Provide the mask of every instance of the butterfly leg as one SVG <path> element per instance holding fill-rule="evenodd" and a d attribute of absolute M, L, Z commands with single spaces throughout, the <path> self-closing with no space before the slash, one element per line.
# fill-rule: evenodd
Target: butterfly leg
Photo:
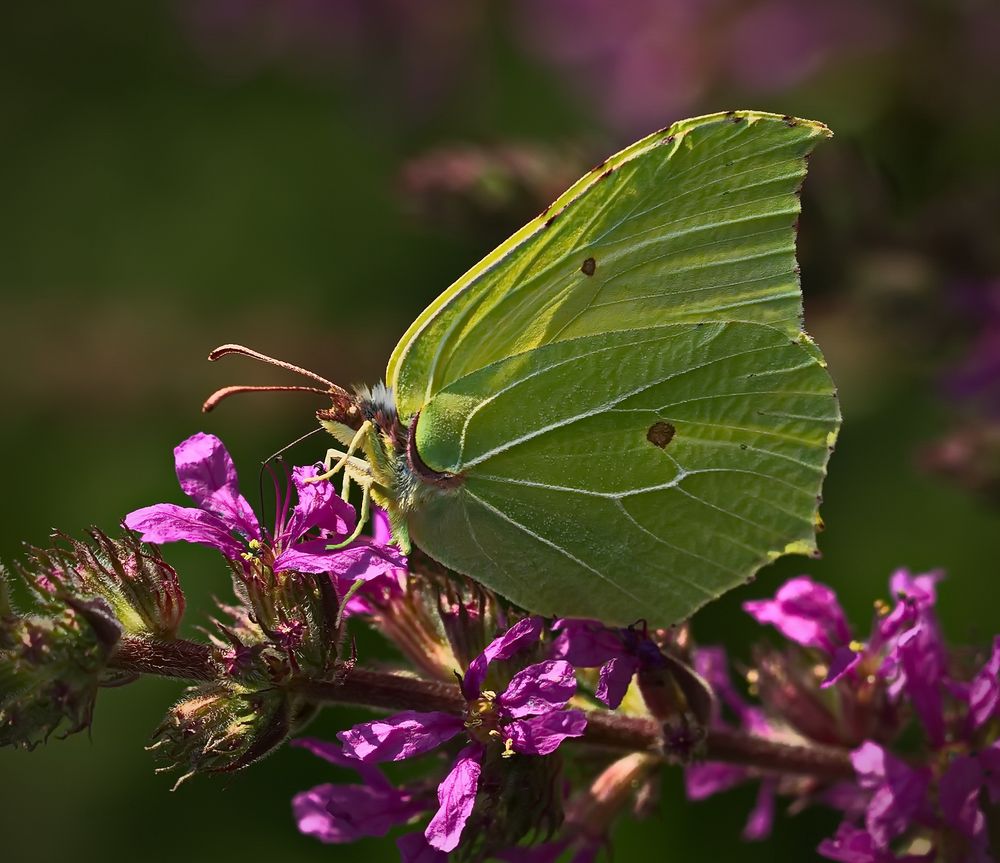
<path fill-rule="evenodd" d="M 333 449 L 328 450 L 323 464 L 327 469 L 323 474 L 313 477 L 308 481 L 315 482 L 330 479 L 346 466 L 349 461 L 359 461 L 354 458 L 354 454 L 373 429 L 372 423 L 366 420 L 357 431 L 346 452 Z M 335 465 L 330 466 L 334 458 L 340 458 Z"/>
<path fill-rule="evenodd" d="M 332 551 L 341 549 L 349 545 L 357 539 L 361 534 L 364 525 L 368 522 L 370 515 L 371 491 L 371 483 L 362 483 L 363 493 L 361 509 L 354 531 L 346 538 L 340 542 L 335 544 L 327 545 L 325 550 Z"/>

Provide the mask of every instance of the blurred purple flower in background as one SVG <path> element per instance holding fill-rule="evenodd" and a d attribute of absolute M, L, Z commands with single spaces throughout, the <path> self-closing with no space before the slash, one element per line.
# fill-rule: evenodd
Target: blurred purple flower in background
<path fill-rule="evenodd" d="M 407 113 L 421 112 L 455 87 L 476 60 L 475 38 L 484 10 L 473 4 L 430 0 L 419 4 L 398 0 L 178 0 L 180 21 L 200 54 L 211 65 L 230 77 L 249 77 L 275 68 L 313 79 L 341 78 L 360 87 L 368 98 L 381 87 L 395 92 L 390 104 Z"/>
<path fill-rule="evenodd" d="M 488 54 L 489 24 L 507 23 L 514 41 L 551 67 L 602 122 L 623 135 L 647 132 L 701 104 L 709 92 L 722 88 L 750 94 L 768 94 L 792 88 L 831 65 L 844 64 L 891 47 L 905 19 L 904 10 L 852 0 L 805 5 L 783 0 L 626 0 L 611 5 L 601 0 L 518 0 L 493 5 L 434 2 L 416 5 L 399 0 L 289 0 L 209 0 L 196 3 L 186 0 L 179 5 L 182 23 L 202 55 L 226 73 L 245 76 L 273 66 L 313 76 L 334 76 L 395 92 L 393 103 L 407 110 L 428 111 L 448 92 L 482 76 L 474 72 Z"/>
<path fill-rule="evenodd" d="M 778 0 L 751 3 L 744 0 L 629 0 L 611 5 L 599 0 L 553 0 L 544 4 L 523 0 L 518 5 L 520 31 L 536 54 L 561 72 L 589 107 L 613 127 L 629 135 L 661 126 L 665 118 L 682 116 L 712 88 L 726 86 L 750 93 L 765 94 L 793 87 L 834 60 L 842 62 L 888 47 L 893 40 L 896 24 L 887 8 L 853 0 L 838 3 L 804 4 Z"/>
<path fill-rule="evenodd" d="M 974 402 L 982 406 L 985 412 L 995 417 L 1000 416 L 1000 280 L 970 283 L 959 286 L 955 293 L 960 312 L 968 321 L 974 332 L 971 342 L 946 380 L 947 391 L 956 399 Z"/>

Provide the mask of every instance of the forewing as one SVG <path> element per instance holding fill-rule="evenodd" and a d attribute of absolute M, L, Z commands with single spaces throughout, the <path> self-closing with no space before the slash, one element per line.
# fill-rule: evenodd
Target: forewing
<path fill-rule="evenodd" d="M 406 420 L 436 393 L 462 377 L 505 357 L 556 342 L 595 334 L 684 322 L 738 320 L 766 323 L 796 337 L 801 325 L 801 299 L 794 255 L 794 226 L 799 210 L 798 190 L 805 175 L 807 154 L 829 132 L 823 124 L 743 110 L 682 121 L 627 148 L 585 176 L 542 213 L 454 283 L 415 321 L 395 349 L 386 372 L 402 417 Z"/>
<path fill-rule="evenodd" d="M 663 326 L 575 338 L 501 361 L 445 387 L 422 411 L 416 432 L 418 449 L 430 468 L 463 474 L 459 489 L 438 493 L 409 518 L 414 542 L 447 566 L 470 575 L 534 612 L 596 618 L 621 625 L 643 618 L 662 626 L 685 618 L 707 601 L 748 579 L 759 568 L 782 553 L 815 550 L 818 496 L 840 420 L 835 389 L 810 343 L 772 327 L 743 321 Z"/>

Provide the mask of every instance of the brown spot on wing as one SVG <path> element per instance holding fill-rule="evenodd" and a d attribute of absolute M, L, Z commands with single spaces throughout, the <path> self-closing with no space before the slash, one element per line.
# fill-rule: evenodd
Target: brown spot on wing
<path fill-rule="evenodd" d="M 671 441 L 675 434 L 675 428 L 672 424 L 662 421 L 658 421 L 651 426 L 648 431 L 646 436 L 648 441 L 661 449 L 666 447 Z"/>
<path fill-rule="evenodd" d="M 596 262 L 593 257 L 589 257 L 584 260 L 580 270 L 587 276 L 593 276 L 596 270 Z"/>

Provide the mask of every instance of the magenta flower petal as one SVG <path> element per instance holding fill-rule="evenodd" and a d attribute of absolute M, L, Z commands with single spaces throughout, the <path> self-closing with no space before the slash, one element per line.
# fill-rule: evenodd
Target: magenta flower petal
<path fill-rule="evenodd" d="M 772 600 L 761 600 L 745 602 L 742 607 L 760 623 L 773 625 L 788 639 L 806 647 L 818 648 L 830 653 L 850 640 L 850 634 L 845 615 L 833 591 L 827 586 L 820 584 L 805 576 L 790 579 L 783 585 Z"/>
<path fill-rule="evenodd" d="M 577 685 L 575 671 L 569 663 L 561 660 L 551 660 L 531 665 L 516 674 L 498 701 L 512 718 L 517 718 L 559 710 L 572 698 L 576 691 Z"/>
<path fill-rule="evenodd" d="M 553 643 L 552 652 L 553 658 L 566 660 L 578 668 L 600 667 L 610 659 L 624 654 L 624 644 L 618 630 L 608 628 L 598 621 L 581 619 L 559 619 L 553 625 L 553 630 L 559 632 Z"/>
<path fill-rule="evenodd" d="M 343 744 L 346 753 L 364 762 L 371 763 L 402 760 L 428 752 L 465 730 L 461 717 L 442 712 L 426 712 L 406 711 L 390 717 L 356 725 L 337 735 Z"/>
<path fill-rule="evenodd" d="M 351 843 L 365 837 L 384 836 L 389 830 L 414 818 L 427 810 L 427 801 L 394 787 L 375 788 L 368 785 L 346 784 L 342 785 L 324 784 L 294 796 L 292 803 L 294 816 L 300 832 L 329 844 Z"/>
<path fill-rule="evenodd" d="M 760 783 L 756 803 L 749 815 L 742 834 L 743 839 L 749 841 L 759 841 L 769 837 L 773 827 L 777 781 L 772 778 L 765 778 Z"/>
<path fill-rule="evenodd" d="M 727 656 L 724 647 L 698 647 L 694 652 L 693 663 L 696 672 L 708 682 L 720 704 L 726 706 L 747 729 L 756 733 L 763 733 L 769 729 L 769 724 L 760 709 L 752 706 L 743 699 L 732 683 Z M 717 705 L 713 723 L 717 725 L 721 723 Z"/>
<path fill-rule="evenodd" d="M 852 650 L 850 646 L 840 646 L 833 651 L 826 678 L 820 684 L 820 688 L 826 688 L 835 684 L 853 670 L 861 661 L 863 655 L 861 651 Z"/>
<path fill-rule="evenodd" d="M 936 583 L 943 578 L 943 574 L 935 572 L 912 576 L 907 569 L 896 570 L 890 578 L 890 592 L 897 601 L 891 612 L 879 622 L 878 633 L 882 639 L 891 640 L 913 624 L 923 613 L 930 612 L 936 604 Z"/>
<path fill-rule="evenodd" d="M 581 711 L 573 709 L 556 711 L 525 719 L 519 719 L 507 726 L 505 733 L 513 742 L 514 751 L 521 754 L 538 755 L 548 755 L 555 751 L 565 738 L 582 736 L 587 724 L 586 715 Z"/>
<path fill-rule="evenodd" d="M 244 548 L 231 534 L 227 524 L 214 514 L 203 510 L 164 503 L 141 508 L 130 513 L 123 519 L 126 527 L 139 533 L 143 542 L 158 544 L 180 541 L 191 542 L 215 548 L 228 558 L 237 558 Z"/>
<path fill-rule="evenodd" d="M 301 542 L 280 552 L 275 559 L 273 567 L 276 572 L 292 570 L 313 573 L 329 573 L 345 580 L 348 586 L 359 578 L 367 581 L 405 566 L 405 558 L 393 547 L 379 547 L 361 540 L 343 549 L 332 551 L 328 549 L 329 541 L 320 539 Z"/>
<path fill-rule="evenodd" d="M 970 720 L 974 729 L 981 727 L 995 715 L 1000 699 L 1000 635 L 994 639 L 991 656 L 981 670 L 972 681 L 968 695 Z"/>
<path fill-rule="evenodd" d="M 319 529 L 337 536 L 348 536 L 356 526 L 356 514 L 353 507 L 339 497 L 333 484 L 327 480 L 319 482 L 306 481 L 320 473 L 314 465 L 293 468 L 292 479 L 297 492 L 297 502 L 285 526 L 283 534 L 283 545 L 289 545 L 297 541 L 310 530 Z"/>
<path fill-rule="evenodd" d="M 970 756 L 958 756 L 951 763 L 939 781 L 939 801 L 942 814 L 947 822 L 976 845 L 982 845 L 986 840 L 986 819 L 979 803 L 979 795 L 984 779 L 982 766 L 977 758 Z"/>
<path fill-rule="evenodd" d="M 914 576 L 906 569 L 899 569 L 890 578 L 890 590 L 895 597 L 905 597 L 916 603 L 920 608 L 929 608 L 936 605 L 936 584 L 944 578 L 943 573 L 935 571 Z"/>
<path fill-rule="evenodd" d="M 351 768 L 359 774 L 363 784 L 323 784 L 293 797 L 293 812 L 300 831 L 325 843 L 348 843 L 367 836 L 382 836 L 396 825 L 404 823 L 426 811 L 429 803 L 426 794 L 393 786 L 379 769 L 347 755 L 338 744 L 307 738 L 293 741 L 293 745 L 304 748 L 334 765 Z"/>
<path fill-rule="evenodd" d="M 839 827 L 834 837 L 825 839 L 816 850 L 822 857 L 843 863 L 918 863 L 922 861 L 930 862 L 934 856 L 933 852 L 925 856 L 907 855 L 903 857 L 898 857 L 890 851 L 878 848 L 872 837 L 864 830 L 856 827 L 848 822 L 843 822 Z"/>
<path fill-rule="evenodd" d="M 461 751 L 452 769 L 438 787 L 439 810 L 432 818 L 424 834 L 429 844 L 440 851 L 450 852 L 457 846 L 475 801 L 481 769 L 482 745 L 474 742 Z"/>
<path fill-rule="evenodd" d="M 290 745 L 304 749 L 336 766 L 348 768 L 357 772 L 366 785 L 378 788 L 389 789 L 394 787 L 379 768 L 361 761 L 345 752 L 340 744 L 313 738 L 299 738 L 291 741 Z"/>
<path fill-rule="evenodd" d="M 865 816 L 867 829 L 878 848 L 886 849 L 894 838 L 902 834 L 923 806 L 930 779 L 926 771 L 918 771 L 891 755 L 881 745 L 868 741 L 852 752 L 851 758 L 859 784 L 863 788 L 870 790 L 872 794 Z"/>
<path fill-rule="evenodd" d="M 397 841 L 397 848 L 400 854 L 401 863 L 448 863 L 448 854 L 432 847 L 422 833 L 411 833 L 400 837 Z"/>
<path fill-rule="evenodd" d="M 373 507 L 372 512 L 373 540 L 376 545 L 388 545 L 392 540 L 392 533 L 389 519 L 386 511 L 378 507 Z"/>
<path fill-rule="evenodd" d="M 230 455 L 220 439 L 213 435 L 198 432 L 174 448 L 176 474 L 182 489 L 200 508 L 218 515 L 249 538 L 260 538 L 260 528 L 256 517 L 250 505 L 240 493 L 236 470 Z"/>
<path fill-rule="evenodd" d="M 945 723 L 941 687 L 945 673 L 945 661 L 939 635 L 933 623 L 925 618 L 898 638 L 895 649 L 896 659 L 904 675 L 904 688 L 932 743 L 938 747 L 945 742 Z"/>
<path fill-rule="evenodd" d="M 688 766 L 685 770 L 685 784 L 687 797 L 691 800 L 702 800 L 737 786 L 747 779 L 747 773 L 745 768 L 720 762 L 707 762 Z"/>
<path fill-rule="evenodd" d="M 630 656 L 619 656 L 611 659 L 602 666 L 599 675 L 599 682 L 595 693 L 597 697 L 612 709 L 616 709 L 620 705 L 639 666 L 638 660 Z"/>
<path fill-rule="evenodd" d="M 496 660 L 505 660 L 537 643 L 541 636 L 543 625 L 543 618 L 532 616 L 520 621 L 490 643 L 481 654 L 470 663 L 462 682 L 462 691 L 467 700 L 473 700 L 479 696 L 490 663 Z"/>

